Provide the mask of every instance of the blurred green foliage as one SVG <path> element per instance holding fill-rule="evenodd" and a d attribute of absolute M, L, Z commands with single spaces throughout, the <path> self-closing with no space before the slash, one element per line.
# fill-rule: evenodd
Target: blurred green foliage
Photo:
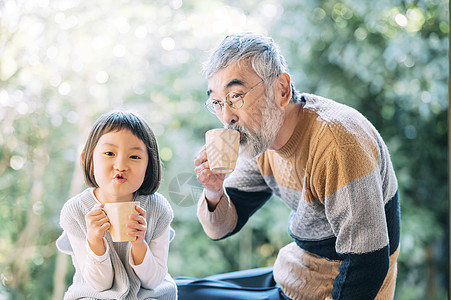
<path fill-rule="evenodd" d="M 272 265 L 279 249 L 291 241 L 287 233 L 288 208 L 275 197 L 259 211 L 239 234 L 219 242 L 208 240 L 197 220 L 195 202 L 201 190 L 193 175 L 193 158 L 202 146 L 206 129 L 221 126 L 217 120 L 203 109 L 206 85 L 200 66 L 214 47 L 229 33 L 251 31 L 272 36 L 281 47 L 298 90 L 321 95 L 355 107 L 368 117 L 379 130 L 388 145 L 399 181 L 402 211 L 401 251 L 399 260 L 396 299 L 445 299 L 449 288 L 448 122 L 449 40 L 449 1 L 430 0 L 378 1 L 298 1 L 294 0 L 236 1 L 208 0 L 104 1 L 19 1 L 5 0 L 0 3 L 0 299 L 60 299 L 71 280 L 74 269 L 68 257 L 57 252 L 54 242 L 61 232 L 59 225 L 59 212 L 64 202 L 84 188 L 79 159 L 80 152 L 92 123 L 100 114 L 112 109 L 121 108 L 138 112 L 148 120 L 156 133 L 164 166 L 163 181 L 160 190 L 171 202 L 176 216 L 172 225 L 177 233 L 170 250 L 169 267 L 171 275 L 198 277 L 235 270 Z"/>

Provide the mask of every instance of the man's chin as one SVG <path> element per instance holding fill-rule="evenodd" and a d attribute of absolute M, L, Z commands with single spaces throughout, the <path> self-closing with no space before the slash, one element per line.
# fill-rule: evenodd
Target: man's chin
<path fill-rule="evenodd" d="M 259 151 L 250 145 L 248 144 L 244 144 L 246 145 L 240 145 L 239 150 L 239 157 L 242 157 L 246 159 L 253 159 L 261 155 L 264 151 Z"/>

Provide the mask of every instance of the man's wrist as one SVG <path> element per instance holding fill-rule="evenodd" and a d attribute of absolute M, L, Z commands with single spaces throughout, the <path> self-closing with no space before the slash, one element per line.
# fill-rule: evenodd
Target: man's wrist
<path fill-rule="evenodd" d="M 211 211 L 213 211 L 217 208 L 216 207 L 224 194 L 224 190 L 222 189 L 216 192 L 213 192 L 209 190 L 205 190 L 205 197 L 208 205 L 208 209 Z"/>

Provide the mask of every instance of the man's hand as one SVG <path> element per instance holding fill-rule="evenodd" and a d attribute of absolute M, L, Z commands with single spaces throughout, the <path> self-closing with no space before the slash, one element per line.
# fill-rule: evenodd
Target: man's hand
<path fill-rule="evenodd" d="M 106 230 L 108 230 L 110 226 L 109 220 L 103 210 L 104 204 L 97 204 L 86 214 L 85 218 L 87 229 L 87 240 L 89 245 L 91 249 L 95 254 L 99 256 L 105 254 L 106 248 L 103 242 L 103 238 L 105 234 Z"/>
<path fill-rule="evenodd" d="M 224 193 L 223 184 L 226 174 L 215 174 L 210 170 L 209 163 L 207 159 L 206 150 L 206 146 L 204 145 L 201 150 L 198 154 L 194 161 L 195 169 L 194 169 L 198 181 L 205 189 L 205 195 L 209 204 L 210 210 L 214 210 L 221 197 Z"/>

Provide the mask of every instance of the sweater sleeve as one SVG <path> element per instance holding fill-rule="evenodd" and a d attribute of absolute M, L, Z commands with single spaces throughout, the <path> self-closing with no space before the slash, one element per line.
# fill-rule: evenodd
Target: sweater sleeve
<path fill-rule="evenodd" d="M 204 191 L 199 200 L 197 213 L 204 230 L 208 236 L 214 240 L 222 239 L 234 234 L 239 231 L 246 223 L 252 214 L 262 207 L 271 196 L 272 192 L 265 182 L 260 172 L 257 162 L 253 159 L 247 160 L 239 157 L 235 171 L 224 181 L 225 193 L 220 200 L 216 208 L 213 212 L 209 211 Z"/>
<path fill-rule="evenodd" d="M 208 208 L 207 200 L 205 196 L 205 191 L 203 191 L 200 197 L 198 202 L 197 213 L 198 218 L 207 236 L 214 240 L 217 240 L 223 238 L 229 234 L 236 227 L 237 219 L 237 215 L 235 207 L 226 194 L 223 195 L 214 211 L 210 211 Z"/>

